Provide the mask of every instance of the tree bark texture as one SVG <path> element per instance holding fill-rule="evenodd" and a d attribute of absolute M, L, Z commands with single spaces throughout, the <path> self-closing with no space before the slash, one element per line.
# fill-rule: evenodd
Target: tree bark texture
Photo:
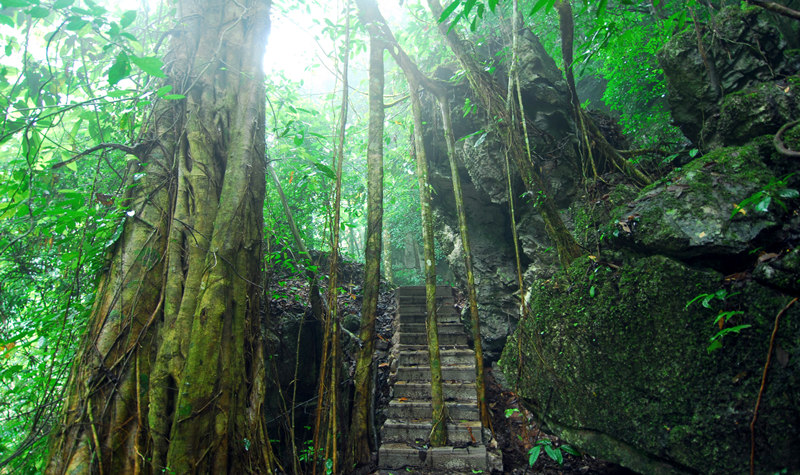
<path fill-rule="evenodd" d="M 432 413 L 432 430 L 430 436 L 430 443 L 433 447 L 446 445 L 447 440 L 446 415 L 444 404 L 441 362 L 438 333 L 438 322 L 436 308 L 436 276 L 434 242 L 431 205 L 431 198 L 426 153 L 424 148 L 421 113 L 421 105 L 419 95 L 419 84 L 413 76 L 407 75 L 414 119 L 414 138 L 418 181 L 420 192 L 420 202 L 424 249 L 426 284 L 426 308 L 427 312 L 426 327 L 431 375 Z"/>
<path fill-rule="evenodd" d="M 173 31 L 165 81 L 186 99 L 156 103 L 146 134 L 150 149 L 140 161 L 133 161 L 125 204 L 129 209 L 122 236 L 109 252 L 109 265 L 96 294 L 90 322 L 70 375 L 61 423 L 52 433 L 47 473 L 270 473 L 270 453 L 261 412 L 265 389 L 260 305 L 265 174 L 263 48 L 269 28 L 269 1 L 244 0 L 234 3 L 204 0 L 177 1 L 178 22 Z"/>
<path fill-rule="evenodd" d="M 369 415 L 372 404 L 372 373 L 376 333 L 377 305 L 380 288 L 380 274 L 383 209 L 383 155 L 384 109 L 383 99 L 384 85 L 384 68 L 383 57 L 385 46 L 368 25 L 370 36 L 369 90 L 369 124 L 367 154 L 367 231 L 365 257 L 365 273 L 361 323 L 359 338 L 364 343 L 357 356 L 354 386 L 354 396 L 350 437 L 353 463 L 362 464 L 369 463 L 371 454 L 370 445 L 372 428 L 369 424 Z"/>

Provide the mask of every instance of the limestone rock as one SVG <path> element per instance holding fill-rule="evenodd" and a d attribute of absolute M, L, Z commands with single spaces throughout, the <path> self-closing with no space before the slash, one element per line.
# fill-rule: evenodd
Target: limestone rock
<path fill-rule="evenodd" d="M 531 308 L 534 318 L 521 321 L 500 362 L 511 385 L 517 378 L 517 346 L 521 341 L 524 373 L 519 381 L 520 395 L 531 402 L 538 417 L 562 438 L 598 457 L 617 462 L 642 473 L 741 473 L 747 470 L 749 454 L 749 423 L 758 390 L 774 317 L 791 298 L 749 280 L 726 284 L 722 273 L 692 267 L 664 256 L 641 257 L 627 252 L 616 269 L 587 258 L 578 259 L 567 271 L 533 284 Z M 800 470 L 800 427 L 793 423 L 800 415 L 795 395 L 800 389 L 800 343 L 796 337 L 800 330 L 800 307 L 790 309 L 782 320 L 777 339 L 784 364 L 772 365 L 756 428 L 757 467 L 760 473 Z M 707 351 L 711 338 L 720 330 L 713 322 L 721 309 L 739 309 L 725 327 L 743 324 L 752 326 L 723 337 L 721 350 Z M 724 289 L 726 298 L 712 300 L 710 310 L 697 303 L 686 306 L 694 297 Z"/>
<path fill-rule="evenodd" d="M 736 98 L 727 100 L 727 106 L 723 105 L 726 95 L 742 92 L 762 83 L 772 83 L 797 72 L 799 58 L 786 52 L 786 43 L 776 26 L 769 21 L 769 13 L 757 8 L 728 7 L 714 18 L 712 24 L 700 27 L 707 63 L 698 50 L 696 31 L 692 25 L 674 36 L 659 53 L 659 60 L 668 83 L 668 99 L 674 121 L 689 139 L 708 150 L 713 146 L 741 143 L 727 141 L 732 131 L 726 117 L 719 117 L 722 109 L 743 110 L 735 106 Z M 768 128 L 747 135 L 773 133 L 783 124 L 773 116 L 760 123 Z M 709 73 L 709 65 L 713 65 L 718 77 L 716 86 Z M 722 137 L 716 137 L 716 121 L 722 121 Z M 755 110 L 750 112 L 755 116 L 773 113 L 772 111 Z M 742 120 L 743 116 L 739 115 L 735 119 Z M 766 89 L 761 92 L 774 93 Z"/>

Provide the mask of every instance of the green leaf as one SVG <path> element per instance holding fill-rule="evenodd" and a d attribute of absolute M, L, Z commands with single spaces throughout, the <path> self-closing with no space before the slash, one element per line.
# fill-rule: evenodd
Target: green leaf
<path fill-rule="evenodd" d="M 107 73 L 109 84 L 112 86 L 116 84 L 121 80 L 129 76 L 131 72 L 130 60 L 127 54 L 124 51 L 120 52 L 115 61 Z"/>
<path fill-rule="evenodd" d="M 783 189 L 778 191 L 778 195 L 782 198 L 788 199 L 800 197 L 800 192 L 797 191 L 799 190 L 791 189 Z"/>
<path fill-rule="evenodd" d="M 708 345 L 707 349 L 707 353 L 711 353 L 716 350 L 721 348 L 722 344 L 720 340 L 714 340 Z"/>
<path fill-rule="evenodd" d="M 87 20 L 83 20 L 83 19 L 79 17 L 71 20 L 66 24 L 65 29 L 68 31 L 77 31 L 81 29 L 89 23 Z"/>
<path fill-rule="evenodd" d="M 553 8 L 554 0 L 538 0 L 534 5 L 529 13 L 529 16 L 533 15 L 547 6 L 547 9 Z"/>
<path fill-rule="evenodd" d="M 560 458 L 563 463 L 563 457 L 561 457 L 561 455 L 560 450 L 559 450 L 555 448 L 551 445 L 545 445 L 544 447 L 545 451 L 549 457 L 553 460 L 558 461 Z"/>
<path fill-rule="evenodd" d="M 539 457 L 541 451 L 541 447 L 540 445 L 536 445 L 536 446 L 529 450 L 529 466 L 532 466 L 531 467 L 535 464 Z"/>
<path fill-rule="evenodd" d="M 3 8 L 16 8 L 25 7 L 31 4 L 30 2 L 25 0 L 2 0 L 0 2 Z"/>
<path fill-rule="evenodd" d="M 163 98 L 167 100 L 178 100 L 183 99 L 187 96 L 180 94 L 167 94 L 169 95 L 165 95 Z"/>
<path fill-rule="evenodd" d="M 466 0 L 463 9 L 465 18 L 466 17 L 471 13 L 471 12 L 475 5 L 477 0 Z"/>
<path fill-rule="evenodd" d="M 166 74 L 161 70 L 163 63 L 158 57 L 139 57 L 132 55 L 129 60 L 149 75 L 156 77 L 166 77 Z"/>
<path fill-rule="evenodd" d="M 56 0 L 56 1 L 53 5 L 54 10 L 55 9 L 59 9 L 67 7 L 73 4 L 75 0 Z"/>
<path fill-rule="evenodd" d="M 12 18 L 6 15 L 0 14 L 0 24 L 4 24 L 11 27 L 15 27 L 16 26 Z M 6 47 L 7 52 L 8 51 L 8 47 Z M 10 55 L 8 52 L 5 54 Z"/>
<path fill-rule="evenodd" d="M 121 16 L 120 23 L 120 27 L 123 29 L 132 24 L 136 17 L 138 13 L 134 10 L 128 10 Z"/>
<path fill-rule="evenodd" d="M 28 13 L 34 18 L 45 18 L 50 14 L 50 10 L 47 8 L 39 6 L 34 6 L 36 7 L 31 8 Z"/>
<path fill-rule="evenodd" d="M 755 211 L 765 213 L 768 211 L 769 206 L 771 203 L 772 199 L 770 196 L 766 196 L 765 198 L 758 202 L 755 207 L 754 206 Z"/>
<path fill-rule="evenodd" d="M 493 13 L 497 5 L 499 0 L 488 0 L 488 4 L 489 8 Z"/>
<path fill-rule="evenodd" d="M 319 170 L 321 171 L 327 176 L 332 179 L 335 179 L 336 177 L 334 170 L 328 166 L 324 164 L 318 162 L 314 162 L 315 167 Z"/>
<path fill-rule="evenodd" d="M 561 450 L 571 455 L 578 456 L 580 456 L 580 453 L 570 445 L 564 445 L 560 446 Z"/>
<path fill-rule="evenodd" d="M 596 15 L 598 18 L 604 15 L 606 8 L 607 4 L 607 0 L 601 0 L 598 4 Z"/>
<path fill-rule="evenodd" d="M 438 18 L 438 23 L 443 23 L 455 10 L 460 4 L 462 0 L 455 0 L 447 6 L 443 11 L 439 19 Z"/>
<path fill-rule="evenodd" d="M 590 297 L 595 297 L 596 291 L 596 289 L 594 285 L 590 287 L 589 292 Z"/>

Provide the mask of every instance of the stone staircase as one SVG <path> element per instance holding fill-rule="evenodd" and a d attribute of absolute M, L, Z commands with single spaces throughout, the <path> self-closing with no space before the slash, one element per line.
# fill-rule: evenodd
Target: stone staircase
<path fill-rule="evenodd" d="M 379 465 L 383 470 L 410 469 L 456 472 L 487 471 L 487 452 L 482 440 L 482 430 L 476 396 L 474 353 L 469 347 L 465 330 L 455 311 L 452 287 L 438 286 L 437 291 L 437 310 L 444 393 L 448 417 L 447 421 L 448 445 L 443 447 L 429 447 L 428 442 L 431 426 L 432 411 L 430 373 L 425 325 L 426 315 L 425 287 L 400 287 L 396 292 L 398 302 L 392 351 L 393 395 L 386 413 L 387 418 L 381 430 L 382 444 L 379 450 Z"/>

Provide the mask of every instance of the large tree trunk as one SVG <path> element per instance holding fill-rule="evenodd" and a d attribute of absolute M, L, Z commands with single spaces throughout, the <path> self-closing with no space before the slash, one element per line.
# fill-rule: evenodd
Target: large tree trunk
<path fill-rule="evenodd" d="M 269 473 L 269 450 L 261 413 L 264 390 L 264 365 L 260 315 L 263 209 L 265 192 L 263 50 L 269 26 L 269 1 L 214 2 L 206 0 L 180 0 L 167 63 L 168 83 L 186 99 L 159 102 L 148 125 L 149 151 L 133 164 L 126 202 L 129 211 L 123 234 L 110 253 L 110 263 L 98 289 L 89 327 L 70 375 L 62 420 L 52 435 L 47 473 L 251 473 Z"/>

